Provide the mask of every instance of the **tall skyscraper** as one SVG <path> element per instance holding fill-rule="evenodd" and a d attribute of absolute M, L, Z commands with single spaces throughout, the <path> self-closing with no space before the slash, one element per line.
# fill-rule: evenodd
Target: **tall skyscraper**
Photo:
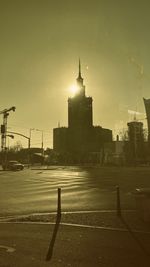
<path fill-rule="evenodd" d="M 55 128 L 53 131 L 53 147 L 55 151 L 60 152 L 79 153 L 79 154 L 83 153 L 87 153 L 100 152 L 103 146 L 104 142 L 112 141 L 112 131 L 108 129 L 105 129 L 100 126 L 93 126 L 93 114 L 92 101 L 93 103 L 92 97 L 87 97 L 85 92 L 85 88 L 81 72 L 81 64 L 79 59 L 79 69 L 78 76 L 76 80 L 76 91 L 74 96 L 68 98 L 68 127 Z"/>

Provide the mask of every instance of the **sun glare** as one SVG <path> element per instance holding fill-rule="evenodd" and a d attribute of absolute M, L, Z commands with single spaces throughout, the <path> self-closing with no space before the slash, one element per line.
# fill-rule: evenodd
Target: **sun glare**
<path fill-rule="evenodd" d="M 75 85 L 71 85 L 69 89 L 69 90 L 71 94 L 71 96 L 74 96 L 78 91 L 79 90 L 77 86 Z"/>

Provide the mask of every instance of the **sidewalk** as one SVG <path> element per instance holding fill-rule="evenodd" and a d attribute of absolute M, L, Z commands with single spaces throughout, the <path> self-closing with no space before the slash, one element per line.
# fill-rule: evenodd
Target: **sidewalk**
<path fill-rule="evenodd" d="M 150 244 L 150 233 L 144 233 L 143 230 L 148 231 L 150 228 L 147 224 L 146 229 L 141 223 L 138 227 L 139 232 L 134 233 L 136 237 L 144 247 L 145 251 L 140 247 L 131 234 L 125 228 L 122 223 L 118 224 L 120 219 L 114 214 L 110 213 L 96 214 L 91 215 L 85 214 L 67 214 L 62 216 L 62 223 L 59 228 L 54 248 L 52 260 L 50 262 L 46 262 L 45 260 L 47 252 L 52 235 L 54 225 L 48 223 L 48 218 L 54 222 L 54 215 L 44 215 L 45 219 L 38 216 L 31 220 L 31 218 L 22 219 L 22 222 L 0 223 L 0 267 L 44 267 L 48 266 L 61 267 L 73 266 L 74 267 L 95 267 L 99 266 L 106 267 L 146 267 L 150 266 Z M 135 218 L 134 214 L 129 213 L 130 221 L 134 223 L 132 219 Z M 46 223 L 41 223 L 43 219 Z"/>

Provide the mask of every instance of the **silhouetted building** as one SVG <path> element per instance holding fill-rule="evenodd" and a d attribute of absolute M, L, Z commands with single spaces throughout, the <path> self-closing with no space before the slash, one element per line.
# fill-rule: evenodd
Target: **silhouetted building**
<path fill-rule="evenodd" d="M 93 126 L 93 120 L 92 97 L 87 97 L 85 93 L 85 87 L 83 83 L 83 79 L 81 75 L 81 71 L 80 60 L 79 62 L 79 72 L 77 80 L 77 91 L 73 97 L 68 98 L 68 128 L 66 127 L 57 128 L 53 129 L 53 146 L 55 151 L 60 152 L 74 153 L 79 154 L 77 153 L 84 154 L 82 153 L 101 152 L 104 142 L 108 142 L 112 141 L 112 131 L 108 129 L 105 129 L 100 126 Z"/>
<path fill-rule="evenodd" d="M 143 98 L 145 107 L 147 120 L 148 130 L 148 140 L 150 146 L 150 99 L 147 99 Z"/>
<path fill-rule="evenodd" d="M 53 147 L 55 151 L 60 152 L 67 152 L 68 150 L 68 137 L 69 139 L 68 132 L 68 128 L 66 127 L 61 127 L 53 129 Z"/>
<path fill-rule="evenodd" d="M 130 147 L 131 157 L 135 158 L 133 159 L 141 158 L 143 156 L 144 150 L 144 141 L 143 126 L 143 122 L 133 121 L 128 123 L 127 122 L 128 128 L 129 146 Z"/>

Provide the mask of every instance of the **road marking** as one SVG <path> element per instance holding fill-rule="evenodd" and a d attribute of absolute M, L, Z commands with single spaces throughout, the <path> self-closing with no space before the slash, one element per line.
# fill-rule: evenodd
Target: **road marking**
<path fill-rule="evenodd" d="M 5 252 L 12 253 L 16 250 L 15 248 L 6 246 L 0 245 L 0 249 L 5 249 L 7 251 Z"/>
<path fill-rule="evenodd" d="M 85 225 L 79 224 L 67 223 L 61 222 L 60 225 L 65 226 L 75 227 L 82 228 L 87 228 L 103 230 L 110 231 L 123 232 L 127 232 L 129 231 L 125 228 L 121 228 L 115 227 L 117 228 L 112 227 L 92 225 Z M 28 221 L 16 222 L 12 222 L 6 221 L 4 222 L 0 221 L 0 224 L 14 224 L 18 225 L 16 224 L 33 225 L 55 225 L 55 222 L 36 222 Z M 134 230 L 132 230 L 133 233 L 146 234 L 150 235 L 150 231 Z"/>

